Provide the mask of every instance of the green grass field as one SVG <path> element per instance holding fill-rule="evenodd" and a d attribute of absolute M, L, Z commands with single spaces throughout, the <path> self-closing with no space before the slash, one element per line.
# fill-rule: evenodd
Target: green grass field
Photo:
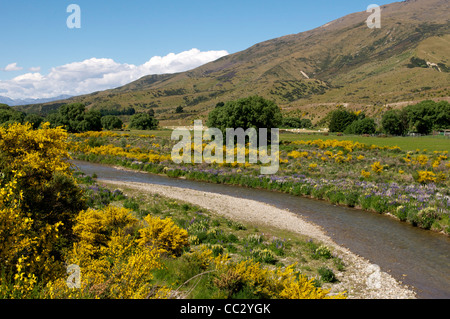
<path fill-rule="evenodd" d="M 353 135 L 348 135 L 338 136 L 335 134 L 324 135 L 323 133 L 296 133 L 282 132 L 280 135 L 280 141 L 288 141 L 290 142 L 298 140 L 315 140 L 319 139 L 326 140 L 330 139 L 355 141 L 371 145 L 373 144 L 379 146 L 397 146 L 406 151 L 414 151 L 417 149 L 431 151 L 448 151 L 450 154 L 450 138 L 443 136 L 432 136 L 410 137 L 368 137 Z M 144 131 L 137 130 L 123 131 L 125 132 L 116 131 L 117 133 L 128 134 L 132 136 L 145 135 L 153 135 L 164 138 L 170 138 L 172 131 L 173 130 L 166 129 Z"/>
<path fill-rule="evenodd" d="M 450 138 L 442 136 L 403 137 L 369 137 L 349 135 L 338 136 L 331 134 L 327 136 L 322 134 L 305 134 L 284 133 L 280 134 L 280 141 L 287 141 L 291 142 L 297 140 L 314 140 L 318 139 L 327 140 L 331 139 L 342 140 L 350 140 L 371 145 L 373 144 L 379 146 L 398 146 L 403 150 L 410 151 L 408 150 L 414 151 L 417 149 L 431 151 L 450 151 Z"/>

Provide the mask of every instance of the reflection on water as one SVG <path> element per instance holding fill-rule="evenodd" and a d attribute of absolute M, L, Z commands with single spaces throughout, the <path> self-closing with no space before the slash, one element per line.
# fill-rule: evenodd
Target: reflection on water
<path fill-rule="evenodd" d="M 306 220 L 321 226 L 336 243 L 369 260 L 404 283 L 416 287 L 418 298 L 450 298 L 450 257 L 449 253 L 450 241 L 448 237 L 418 228 L 382 215 L 344 207 L 335 206 L 328 203 L 296 196 L 263 190 L 169 178 L 152 174 L 118 170 L 111 167 L 97 164 L 75 161 L 78 168 L 83 172 L 90 175 L 96 173 L 99 180 L 104 179 L 133 182 L 149 183 L 212 192 L 260 201 L 299 214 Z"/>

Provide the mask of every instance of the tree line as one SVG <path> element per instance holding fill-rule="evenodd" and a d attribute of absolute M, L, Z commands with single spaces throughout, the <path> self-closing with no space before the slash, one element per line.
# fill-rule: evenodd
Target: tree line
<path fill-rule="evenodd" d="M 431 100 L 427 100 L 419 103 L 407 106 L 402 109 L 386 111 L 382 116 L 380 125 L 377 124 L 374 118 L 366 117 L 364 113 L 356 113 L 342 108 L 329 113 L 330 120 L 329 127 L 329 132 L 339 132 L 347 134 L 366 134 L 383 133 L 401 136 L 410 133 L 416 133 L 424 135 L 430 134 L 434 130 L 450 129 L 450 103 L 446 101 L 435 102 Z"/>
<path fill-rule="evenodd" d="M 71 133 L 77 133 L 89 131 L 99 131 L 103 129 L 111 130 L 123 128 L 123 121 L 116 115 L 111 115 L 101 111 L 93 110 L 87 110 L 84 104 L 80 103 L 73 103 L 61 106 L 56 113 L 52 113 L 45 117 L 35 114 L 26 114 L 12 108 L 5 104 L 0 104 L 0 125 L 7 125 L 11 123 L 28 123 L 32 124 L 33 128 L 38 128 L 42 122 L 49 122 L 53 128 L 61 126 Z M 140 113 L 135 113 L 134 110 L 125 109 L 125 113 L 131 113 L 130 120 L 128 128 L 142 130 L 149 130 L 157 128 L 159 122 L 154 117 L 154 112 Z"/>
<path fill-rule="evenodd" d="M 366 134 L 385 133 L 391 135 L 405 135 L 411 132 L 427 135 L 434 130 L 450 129 L 450 103 L 446 101 L 436 102 L 428 100 L 397 110 L 389 110 L 383 114 L 378 125 L 375 118 L 368 117 L 362 112 L 349 111 L 342 107 L 329 113 L 326 117 L 330 119 L 328 127 L 330 132 L 339 132 L 347 134 Z M 289 128 L 309 128 L 313 126 L 311 120 L 302 118 L 288 117 L 283 117 L 280 108 L 273 102 L 258 96 L 252 96 L 232 101 L 217 103 L 216 107 L 210 112 L 207 123 L 208 127 L 215 127 L 225 131 L 226 128 L 274 128 L 278 127 Z M 84 104 L 78 103 L 62 105 L 57 112 L 50 114 L 45 118 L 35 114 L 26 114 L 12 108 L 5 104 L 0 104 L 0 125 L 16 122 L 24 123 L 29 121 L 35 129 L 43 122 L 50 122 L 52 127 L 63 126 L 68 132 L 75 133 L 90 131 L 110 130 L 123 128 L 123 121 L 117 116 L 94 110 L 87 110 Z M 153 109 L 143 113 L 135 113 L 127 108 L 126 113 L 131 113 L 128 129 L 149 130 L 157 128 L 159 123 L 155 118 Z"/>

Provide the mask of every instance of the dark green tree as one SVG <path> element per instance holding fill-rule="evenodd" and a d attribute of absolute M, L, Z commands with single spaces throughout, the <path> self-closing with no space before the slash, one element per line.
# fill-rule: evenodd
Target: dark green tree
<path fill-rule="evenodd" d="M 405 109 L 409 123 L 409 129 L 418 133 L 423 134 L 428 134 L 432 131 L 435 119 L 435 101 L 424 101 L 417 104 L 407 106 Z"/>
<path fill-rule="evenodd" d="M 113 115 L 106 115 L 108 116 L 103 116 L 101 119 L 101 123 L 104 129 L 111 130 L 117 129 L 121 129 L 123 124 L 122 120 L 118 117 Z"/>
<path fill-rule="evenodd" d="M 16 110 L 6 104 L 0 104 L 0 124 L 4 124 L 13 123 L 15 122 L 22 123 L 25 117 L 25 113 Z"/>
<path fill-rule="evenodd" d="M 309 119 L 301 119 L 301 128 L 311 128 L 312 126 L 312 121 Z"/>
<path fill-rule="evenodd" d="M 412 68 L 417 67 L 427 68 L 428 66 L 425 60 L 420 58 L 414 57 L 413 56 L 410 60 L 410 62 L 407 66 L 408 68 Z"/>
<path fill-rule="evenodd" d="M 382 117 L 381 124 L 383 130 L 386 134 L 395 135 L 405 135 L 408 130 L 408 121 L 406 115 L 406 113 L 399 110 L 390 110 L 384 113 Z"/>
<path fill-rule="evenodd" d="M 434 121 L 433 128 L 437 130 L 440 129 L 449 129 L 450 127 L 450 103 L 446 101 L 440 101 L 434 105 L 435 116 Z"/>
<path fill-rule="evenodd" d="M 247 98 L 243 98 L 235 101 L 228 101 L 222 106 L 218 106 L 209 113 L 207 124 L 208 127 L 214 127 L 220 129 L 225 134 L 227 128 L 242 128 L 245 130 L 249 128 L 267 128 L 269 132 L 271 128 L 278 128 L 282 123 L 282 116 L 279 107 L 273 102 L 258 96 L 252 96 Z"/>
<path fill-rule="evenodd" d="M 40 125 L 43 122 L 44 118 L 37 114 L 33 113 L 26 115 L 23 121 L 25 123 L 27 122 L 31 124 L 33 128 L 33 129 L 37 129 Z"/>
<path fill-rule="evenodd" d="M 85 112 L 84 119 L 82 122 L 85 126 L 80 128 L 80 131 L 98 131 L 102 130 L 101 117 L 101 113 L 98 111 L 93 110 Z"/>
<path fill-rule="evenodd" d="M 130 119 L 129 127 L 130 129 L 145 130 L 149 130 L 156 129 L 158 125 L 158 120 L 146 113 L 137 113 L 133 115 L 132 115 Z"/>
<path fill-rule="evenodd" d="M 366 118 L 354 121 L 348 126 L 347 126 L 343 133 L 350 134 L 355 134 L 359 135 L 364 134 L 374 134 L 376 131 L 376 124 L 373 118 Z"/>
<path fill-rule="evenodd" d="M 57 112 L 49 115 L 46 120 L 50 122 L 53 127 L 59 126 L 63 126 L 68 132 L 75 133 L 83 132 L 88 131 L 99 131 L 102 129 L 101 120 L 101 113 L 98 111 L 86 111 L 85 105 L 80 103 L 75 103 L 71 104 L 67 104 L 60 107 Z"/>
<path fill-rule="evenodd" d="M 332 132 L 344 132 L 347 127 L 355 121 L 358 120 L 358 116 L 353 112 L 348 111 L 343 109 L 339 109 L 332 112 L 329 126 L 329 131 Z"/>
<path fill-rule="evenodd" d="M 287 117 L 282 119 L 282 123 L 281 126 L 287 128 L 310 128 L 312 127 L 312 123 L 310 119 L 302 119 L 294 117 Z"/>
<path fill-rule="evenodd" d="M 302 123 L 300 118 L 292 117 L 287 117 L 282 119 L 282 123 L 281 126 L 285 128 L 302 128 Z"/>
<path fill-rule="evenodd" d="M 183 107 L 182 106 L 178 106 L 175 111 L 175 113 L 180 114 L 178 113 L 183 113 L 184 111 Z"/>

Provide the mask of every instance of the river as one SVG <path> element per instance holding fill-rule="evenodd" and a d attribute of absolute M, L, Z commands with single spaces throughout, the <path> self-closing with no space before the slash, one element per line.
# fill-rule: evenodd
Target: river
<path fill-rule="evenodd" d="M 142 172 L 133 172 L 116 169 L 110 166 L 78 161 L 73 162 L 82 172 L 90 175 L 96 173 L 100 183 L 102 179 L 130 182 L 136 182 L 172 186 L 216 193 L 254 200 L 266 203 L 282 209 L 286 209 L 301 216 L 305 220 L 321 226 L 327 235 L 333 239 L 336 243 L 365 258 L 407 285 L 413 286 L 418 298 L 429 299 L 450 299 L 450 238 L 444 235 L 421 229 L 380 214 L 344 207 L 332 205 L 326 202 L 272 191 L 209 183 L 178 179 Z"/>

